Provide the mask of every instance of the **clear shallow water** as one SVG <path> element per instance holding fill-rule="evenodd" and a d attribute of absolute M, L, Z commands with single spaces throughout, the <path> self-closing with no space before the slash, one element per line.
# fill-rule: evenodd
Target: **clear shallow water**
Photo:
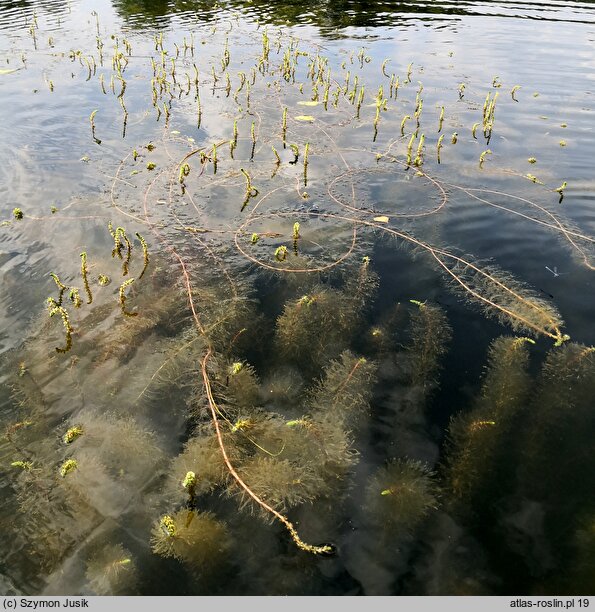
<path fill-rule="evenodd" d="M 457 480 L 450 471 L 446 429 L 452 415 L 477 407 L 489 342 L 510 330 L 449 289 L 426 248 L 411 249 L 410 236 L 488 268 L 496 264 L 558 308 L 573 342 L 593 345 L 592 241 L 595 225 L 592 143 L 595 13 L 590 3 L 397 3 L 309 5 L 91 2 L 10 2 L 0 12 L 1 88 L 1 217 L 10 222 L 0 228 L 1 346 L 4 355 L 3 428 L 21 424 L 2 446 L 3 528 L 11 540 L 2 551 L 5 592 L 230 593 L 247 594 L 588 592 L 593 502 L 588 486 L 567 476 L 593 467 L 590 445 L 581 440 L 594 429 L 588 406 L 592 366 L 584 374 L 572 354 L 569 376 L 554 384 L 537 376 L 553 340 L 541 337 L 529 349 L 532 380 L 526 400 L 514 399 L 515 381 L 503 396 L 521 407 L 504 429 L 493 456 L 485 477 L 502 485 L 478 489 L 495 509 L 486 509 L 476 491 L 457 497 Z M 200 389 L 201 341 L 195 339 L 177 253 L 187 265 L 201 320 L 214 327 L 221 364 L 211 375 L 229 385 L 225 359 L 253 362 L 262 381 L 258 405 L 289 420 L 316 409 L 305 391 L 345 346 L 379 365 L 365 424 L 345 424 L 360 460 L 342 477 L 342 486 L 290 510 L 291 519 L 310 542 L 334 541 L 338 554 L 328 559 L 298 551 L 279 526 L 238 510 L 238 491 L 220 497 L 222 486 L 197 498 L 196 506 L 227 521 L 230 544 L 216 543 L 213 566 L 158 557 L 150 550 L 151 526 L 187 501 L 170 463 L 201 422 L 210 427 Z M 300 221 L 300 254 L 325 267 L 350 250 L 354 217 L 362 221 L 352 256 L 320 277 L 325 293 L 355 276 L 364 255 L 379 276 L 379 294 L 339 339 L 332 335 L 343 319 L 306 321 L 316 336 L 331 338 L 318 362 L 307 350 L 288 358 L 272 331 L 284 305 L 321 289 L 276 273 L 275 249 L 286 244 L 292 262 L 292 223 Z M 439 492 L 418 518 L 385 531 L 391 520 L 368 493 L 376 470 L 392 458 L 426 462 Z M 424 382 L 413 379 L 413 356 L 423 351 L 408 323 L 417 310 L 410 299 L 441 305 L 453 332 L 440 372 L 426 365 Z M 88 252 L 95 301 L 78 311 L 68 306 L 74 328 L 72 354 L 58 355 L 65 333 L 44 310 L 44 299 L 57 293 L 49 272 L 82 291 L 79 252 Z M 128 302 L 139 318 L 127 319 L 118 306 L 121 262 L 110 257 L 109 221 L 146 236 L 152 260 L 145 279 L 139 279 L 143 252 L 135 241 L 131 269 L 137 280 Z M 249 107 L 239 74 L 259 65 L 263 23 L 269 24 L 271 64 L 278 65 L 293 35 L 301 40 L 295 84 L 270 71 L 255 72 Z M 418 82 L 423 83 L 420 131 L 426 139 L 422 169 L 432 180 L 402 168 L 415 119 L 400 127 L 404 115 L 414 115 Z M 333 77 L 328 107 L 299 105 L 314 96 L 307 63 L 318 54 L 327 58 Z M 471 134 L 488 93 L 499 93 L 492 137 Z M 159 114 L 151 102 L 152 60 L 161 63 L 160 32 L 171 95 L 159 91 Z M 366 89 L 360 115 L 342 92 L 333 106 L 334 93 L 348 73 L 351 90 L 356 73 Z M 534 484 L 541 456 L 550 452 L 561 474 L 551 476 L 553 495 Z M 93 558 L 104 568 L 122 560 L 124 582 L 93 583 Z M 211 161 L 191 157 L 186 193 L 180 194 L 179 161 L 195 147 L 207 147 Z M 78 480 L 58 477 L 59 466 L 71 455 L 79 462 Z M 299 145 L 298 164 L 280 138 L 283 108 L 288 107 L 287 142 Z M 124 57 L 125 96 L 112 61 L 116 38 Z M 382 83 L 387 100 L 374 141 L 375 96 Z M 237 299 L 256 303 L 255 312 L 233 318 L 230 310 Z M 59 442 L 68 427 L 81 424 L 85 432 L 72 446 Z M 246 188 L 242 167 L 260 192 L 240 211 Z M 221 66 L 226 37 L 230 54 L 230 95 Z M 37 486 L 47 504 L 36 514 L 27 507 Z M 440 107 L 445 107 L 440 165 L 436 159 Z M 392 73 L 401 77 L 398 97 L 387 96 Z M 193 63 L 199 71 L 201 115 L 198 119 Z M 304 143 L 311 143 L 306 187 L 303 183 Z M 233 160 L 228 152 L 235 119 L 239 134 Z M 9 466 L 16 460 L 30 460 L 36 473 Z M 375 329 L 389 334 L 388 345 L 374 345 Z M 212 142 L 220 145 L 217 175 L 212 164 Z M 96 285 L 100 272 L 113 278 L 107 289 Z M 124 546 L 122 550 L 98 552 L 99 543 Z M 95 133 L 101 144 L 93 142 L 89 117 L 94 110 Z M 15 206 L 24 212 L 23 221 L 10 220 Z M 194 56 L 182 47 L 194 34 Z M 271 145 L 277 147 L 283 163 L 277 169 Z M 238 423 L 248 408 L 230 409 Z M 567 180 L 562 202 L 553 190 Z M 421 338 L 435 338 L 435 330 L 422 328 Z M 558 229 L 573 231 L 574 247 Z M 178 47 L 175 84 L 170 71 Z M 517 434 L 535 426 L 539 436 Z M 277 389 L 303 389 L 289 397 Z M 179 350 L 187 361 L 174 368 Z M 493 422 L 485 415 L 470 424 Z M 482 169 L 478 157 L 489 147 Z M 266 400 L 272 387 L 280 398 Z M 192 340 L 197 353 L 184 353 Z M 527 467 L 514 477 L 518 461 Z"/>

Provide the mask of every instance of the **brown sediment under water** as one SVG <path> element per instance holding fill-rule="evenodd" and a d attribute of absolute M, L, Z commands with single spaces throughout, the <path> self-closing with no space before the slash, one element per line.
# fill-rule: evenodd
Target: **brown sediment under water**
<path fill-rule="evenodd" d="M 0 516 L 0 594 L 463 595 L 592 593 L 595 567 L 594 349 L 595 189 L 593 159 L 595 10 L 586 2 L 305 3 L 26 0 L 0 3 Z"/>

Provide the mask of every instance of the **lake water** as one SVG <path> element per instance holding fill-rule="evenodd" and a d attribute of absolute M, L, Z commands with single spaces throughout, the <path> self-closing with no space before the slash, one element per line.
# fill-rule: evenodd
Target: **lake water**
<path fill-rule="evenodd" d="M 595 2 L 185 2 L 106 0 L 0 1 L 0 425 L 4 433 L 0 445 L 0 594 L 52 594 L 417 595 L 590 594 L 595 586 L 594 316 L 595 168 Z"/>

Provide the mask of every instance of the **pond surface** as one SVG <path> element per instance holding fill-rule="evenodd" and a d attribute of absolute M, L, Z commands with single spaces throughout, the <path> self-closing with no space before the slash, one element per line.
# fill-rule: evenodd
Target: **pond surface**
<path fill-rule="evenodd" d="M 595 2 L 264 2 L 0 0 L 0 418 L 3 437 L 0 443 L 0 594 L 406 594 L 419 595 L 592 593 L 595 585 L 595 413 L 594 243 L 595 239 Z"/>

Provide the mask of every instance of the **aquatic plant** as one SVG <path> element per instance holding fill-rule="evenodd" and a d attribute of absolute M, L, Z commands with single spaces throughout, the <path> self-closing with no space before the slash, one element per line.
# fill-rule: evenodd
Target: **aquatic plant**
<path fill-rule="evenodd" d="M 86 578 L 93 592 L 97 595 L 108 595 L 129 594 L 134 590 L 138 580 L 138 571 L 130 552 L 120 544 L 109 544 L 101 547 L 97 547 L 90 555 L 86 563 Z"/>
<path fill-rule="evenodd" d="M 73 459 L 69 459 L 63 463 L 60 467 L 59 472 L 61 477 L 64 478 L 69 474 L 78 468 L 78 462 Z"/>
<path fill-rule="evenodd" d="M 89 118 L 93 140 L 98 144 L 101 144 L 101 140 L 98 139 L 95 132 L 96 128 L 95 124 L 94 119 L 98 111 L 97 109 L 93 111 L 92 112 Z"/>
<path fill-rule="evenodd" d="M 479 163 L 479 167 L 482 168 L 486 157 L 487 155 L 491 155 L 492 153 L 493 152 L 489 149 L 487 149 L 480 154 Z"/>
<path fill-rule="evenodd" d="M 93 301 L 93 297 L 90 286 L 88 277 L 87 254 L 84 250 L 80 255 L 81 261 L 81 274 L 85 291 L 87 298 L 87 304 L 91 304 Z"/>
<path fill-rule="evenodd" d="M 243 174 L 246 181 L 245 194 L 244 200 L 242 206 L 241 211 L 243 211 L 247 205 L 250 199 L 256 197 L 259 192 L 252 184 L 251 178 L 247 171 L 242 168 L 240 168 L 241 173 Z"/>
<path fill-rule="evenodd" d="M 83 427 L 75 426 L 70 428 L 69 428 L 63 437 L 63 442 L 66 444 L 71 444 L 84 433 Z"/>
<path fill-rule="evenodd" d="M 150 262 L 148 246 L 146 240 L 139 234 L 141 233 L 136 232 L 135 235 L 141 244 L 143 251 L 143 268 L 141 272 L 138 277 L 138 281 L 143 277 L 148 267 Z M 101 279 L 100 282 L 101 285 Z"/>
<path fill-rule="evenodd" d="M 420 462 L 409 460 L 392 460 L 385 466 L 378 469 L 370 479 L 366 489 L 365 502 L 366 513 L 374 523 L 387 532 L 402 536 L 413 531 L 425 517 L 428 513 L 437 508 L 437 488 L 433 479 L 433 475 L 429 468 Z"/>
<path fill-rule="evenodd" d="M 375 364 L 362 357 L 357 357 L 348 351 L 343 351 L 338 359 L 332 361 L 324 371 L 324 375 L 312 390 L 309 402 L 313 415 L 319 411 L 328 413 L 335 419 L 352 427 L 362 422 L 369 408 L 369 404 L 376 368 Z"/>
<path fill-rule="evenodd" d="M 228 477 L 225 465 L 216 438 L 205 433 L 191 438 L 186 443 L 182 453 L 173 459 L 168 471 L 168 479 L 166 487 L 168 497 L 175 501 L 182 501 L 187 498 L 187 488 L 183 485 L 183 481 L 189 473 L 194 474 L 193 495 L 199 495 L 207 493 L 228 482 Z M 231 445 L 230 451 L 232 458 L 238 458 Z"/>
<path fill-rule="evenodd" d="M 595 383 L 595 349 L 576 343 L 567 343 L 560 347 L 554 347 L 547 354 L 528 413 L 532 426 L 526 429 L 523 436 L 521 476 L 525 489 L 542 498 L 550 498 L 564 494 L 569 495 L 562 509 L 567 519 L 583 505 L 580 492 L 588 490 L 587 481 L 583 482 L 585 488 L 576 489 L 578 474 L 590 474 L 591 454 L 587 441 L 593 418 L 590 407 L 592 390 Z M 548 472 L 548 485 L 537 476 Z M 583 476 L 583 479 L 591 480 L 591 476 Z"/>
<path fill-rule="evenodd" d="M 231 543 L 225 525 L 217 520 L 212 513 L 189 510 L 180 510 L 170 515 L 164 515 L 156 523 L 152 531 L 151 545 L 154 553 L 166 557 L 171 557 L 187 563 L 197 570 L 204 571 L 223 561 Z"/>
<path fill-rule="evenodd" d="M 278 247 L 275 251 L 274 256 L 276 261 L 281 262 L 285 261 L 285 260 L 287 256 L 287 247 L 283 245 Z"/>
<path fill-rule="evenodd" d="M 501 467 L 513 429 L 517 425 L 519 416 L 525 410 L 531 389 L 531 379 L 528 372 L 529 358 L 529 348 L 535 341 L 520 337 L 500 337 L 493 341 L 488 352 L 488 363 L 480 394 L 472 410 L 458 414 L 451 421 L 449 428 L 449 445 L 447 477 L 450 489 L 456 498 L 463 498 L 473 507 L 482 499 L 490 499 L 490 489 L 502 486 L 504 477 Z"/>
<path fill-rule="evenodd" d="M 66 338 L 66 343 L 64 347 L 56 347 L 55 350 L 59 353 L 65 353 L 71 350 L 72 346 L 72 337 L 73 329 L 67 312 L 63 307 L 58 305 L 56 301 L 52 298 L 48 298 L 47 302 L 49 311 L 49 316 L 52 317 L 57 314 L 59 314 L 61 318 L 65 332 Z"/>
<path fill-rule="evenodd" d="M 126 289 L 133 283 L 135 282 L 135 278 L 131 278 L 121 283 L 119 290 L 119 302 L 122 314 L 128 317 L 133 317 L 138 316 L 138 312 L 131 312 L 126 309 L 126 303 L 127 297 L 125 293 Z"/>
<path fill-rule="evenodd" d="M 437 383 L 436 377 L 441 365 L 441 358 L 447 351 L 452 332 L 444 312 L 440 307 L 428 303 L 411 300 L 417 307 L 411 315 L 409 332 L 410 338 L 410 352 L 409 375 L 412 385 L 424 388 L 433 388 Z"/>
<path fill-rule="evenodd" d="M 290 508 L 311 501 L 325 489 L 324 481 L 313 466 L 300 464 L 275 457 L 266 456 L 256 458 L 243 463 L 238 472 L 243 480 L 254 493 L 262 499 L 266 499 L 268 505 L 281 512 L 285 512 Z M 244 490 L 240 490 L 241 506 L 253 503 L 253 498 Z M 264 511 L 263 518 L 272 519 L 270 512 Z M 253 509 L 261 510 L 260 506 L 256 504 Z"/>

